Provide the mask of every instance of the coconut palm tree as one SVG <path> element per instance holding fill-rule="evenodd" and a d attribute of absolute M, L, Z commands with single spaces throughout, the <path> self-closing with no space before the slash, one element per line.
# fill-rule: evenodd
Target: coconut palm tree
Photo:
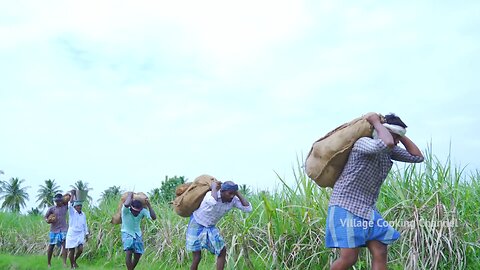
<path fill-rule="evenodd" d="M 30 198 L 26 190 L 26 189 L 31 187 L 25 186 L 27 187 L 21 187 L 22 183 L 26 180 L 22 179 L 22 180 L 13 177 L 8 181 L 1 181 L 0 183 L 1 189 L 1 193 L 0 200 L 4 200 L 1 206 L 2 209 L 6 209 L 7 211 L 16 212 L 20 212 L 20 209 L 26 206 L 26 201 Z"/>
<path fill-rule="evenodd" d="M 0 183 L 0 194 L 1 194 L 3 189 L 2 188 L 1 181 Z M 0 175 L 4 174 L 4 173 L 1 169 L 0 171 Z"/>
<path fill-rule="evenodd" d="M 120 197 L 123 192 L 123 190 L 119 187 L 121 186 L 114 186 L 116 185 L 112 186 L 102 192 L 101 197 L 99 200 L 99 202 L 103 202 L 109 199 L 114 198 L 120 198 Z"/>
<path fill-rule="evenodd" d="M 81 181 L 83 180 L 79 180 L 74 183 L 76 184 L 69 186 L 73 189 L 86 191 L 87 192 L 93 190 L 93 188 L 90 188 L 88 183 L 86 182 Z M 87 195 L 87 201 L 90 202 L 92 201 L 92 197 L 89 195 Z"/>
<path fill-rule="evenodd" d="M 52 180 L 50 179 L 46 180 L 45 181 L 45 185 L 40 185 L 40 187 L 38 191 L 37 200 L 36 202 L 40 202 L 38 206 L 38 208 L 42 209 L 46 207 L 54 205 L 53 204 L 53 198 L 57 193 L 61 193 L 62 191 L 55 181 L 55 179 Z"/>
<path fill-rule="evenodd" d="M 245 196 L 248 197 L 250 196 L 252 192 L 251 191 L 249 187 L 245 184 L 241 184 L 239 187 L 240 193 Z"/>
<path fill-rule="evenodd" d="M 37 216 L 41 215 L 42 213 L 40 209 L 38 208 L 31 208 L 31 210 L 28 210 L 27 213 L 28 215 Z"/>

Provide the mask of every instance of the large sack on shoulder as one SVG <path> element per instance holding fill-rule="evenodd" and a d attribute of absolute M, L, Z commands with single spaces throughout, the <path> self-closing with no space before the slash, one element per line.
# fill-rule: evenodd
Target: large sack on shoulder
<path fill-rule="evenodd" d="M 176 190 L 176 194 L 177 196 L 172 203 L 175 211 L 177 214 L 183 217 L 190 217 L 193 212 L 198 209 L 206 193 L 211 190 L 211 185 L 214 181 L 218 181 L 213 176 L 207 175 L 201 175 L 195 179 L 192 183 L 186 183 L 178 186 Z"/>
<path fill-rule="evenodd" d="M 313 145 L 306 159 L 305 166 L 305 173 L 321 187 L 333 187 L 338 178 L 343 170 L 354 143 L 361 137 L 372 137 L 373 128 L 366 118 L 373 113 L 369 113 L 361 117 L 355 119 L 338 127 L 316 141 Z M 385 119 L 380 115 L 382 123 Z"/>
<path fill-rule="evenodd" d="M 129 192 L 126 192 L 122 194 L 122 195 L 117 208 L 117 212 L 112 216 L 111 223 L 114 224 L 120 224 L 122 223 L 121 216 L 122 205 L 123 205 L 126 199 Z M 133 198 L 133 200 L 138 200 L 142 202 L 143 207 L 146 207 L 146 205 L 145 201 L 148 197 L 142 192 L 137 192 L 139 193 L 134 193 Z"/>
<path fill-rule="evenodd" d="M 184 183 L 176 187 L 176 192 L 175 190 L 176 197 L 181 196 L 189 187 L 192 183 L 190 182 L 188 183 Z"/>
<path fill-rule="evenodd" d="M 71 194 L 69 193 L 67 193 L 63 195 L 62 200 L 62 204 L 64 205 L 68 205 L 68 202 L 69 204 L 71 198 Z"/>

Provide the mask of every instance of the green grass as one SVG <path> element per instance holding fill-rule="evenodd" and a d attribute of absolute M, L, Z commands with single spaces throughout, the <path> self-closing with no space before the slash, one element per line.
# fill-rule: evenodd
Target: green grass
<path fill-rule="evenodd" d="M 404 225 L 395 226 L 402 234 L 401 239 L 389 247 L 389 269 L 480 269 L 480 176 L 478 172 L 468 173 L 462 168 L 452 166 L 449 162 L 441 163 L 428 151 L 425 163 L 398 167 L 393 169 L 382 188 L 377 206 L 385 219 Z M 320 188 L 304 174 L 299 165 L 293 172 L 293 179 L 278 178 L 279 187 L 275 191 L 254 193 L 247 196 L 254 207 L 253 212 L 249 214 L 233 211 L 224 217 L 218 225 L 227 244 L 227 269 L 329 269 L 329 265 L 338 255 L 338 251 L 324 248 L 325 221 L 331 189 Z M 41 217 L 19 215 L 0 212 L 0 255 L 0 269 L 32 269 L 38 265 L 47 265 L 45 251 L 48 232 L 48 226 Z M 185 251 L 184 242 L 188 219 L 179 217 L 168 204 L 158 204 L 153 206 L 159 218 L 155 221 L 142 223 L 146 251 L 137 269 L 188 269 L 192 256 Z M 117 200 L 112 200 L 94 208 L 85 207 L 92 237 L 78 263 L 93 269 L 115 269 L 124 268 L 124 256 L 120 236 L 120 226 L 109 224 L 110 219 L 117 207 Z M 367 251 L 363 250 L 354 269 L 369 269 L 371 260 Z M 213 255 L 204 252 L 200 269 L 213 269 L 215 264 Z M 25 263 L 27 268 L 5 268 L 5 261 L 10 264 Z M 424 226 L 427 222 L 439 224 L 438 226 Z M 455 222 L 456 226 L 444 226 L 449 222 Z"/>
<path fill-rule="evenodd" d="M 46 261 L 46 256 L 44 257 L 33 255 L 15 255 L 17 256 L 12 255 L 0 254 L 0 269 L 9 270 L 26 270 L 46 269 L 47 264 Z M 62 269 L 61 262 L 52 261 L 52 270 L 57 269 Z"/>
<path fill-rule="evenodd" d="M 0 269 L 5 270 L 42 270 L 47 269 L 47 259 L 46 255 L 16 255 L 0 254 Z M 79 258 L 78 263 L 82 269 L 90 270 L 111 269 L 124 269 L 125 267 L 122 261 L 117 260 L 115 261 L 104 261 L 100 260 L 94 261 L 85 260 L 84 258 Z M 164 262 L 149 262 L 145 260 L 140 260 L 140 262 L 135 269 L 143 270 L 158 269 L 167 269 L 177 270 L 189 268 L 186 266 L 171 266 Z M 52 265 L 51 270 L 64 270 L 63 264 L 61 258 L 55 255 L 52 259 Z M 212 269 L 214 265 L 212 260 L 209 262 L 203 264 L 198 268 L 202 270 Z M 67 266 L 70 264 L 67 258 Z"/>
<path fill-rule="evenodd" d="M 14 255 L 0 254 L 0 269 L 7 270 L 40 270 L 47 269 L 47 255 Z M 124 266 L 120 265 L 110 264 L 103 266 L 99 264 L 95 264 L 95 262 L 87 261 L 80 259 L 78 262 L 82 269 L 118 269 Z M 52 267 L 49 269 L 56 270 L 65 269 L 62 262 L 61 258 L 55 255 L 52 259 Z M 66 264 L 69 265 L 68 259 Z M 138 269 L 142 269 L 140 266 Z M 149 269 L 144 267 L 143 269 Z"/>

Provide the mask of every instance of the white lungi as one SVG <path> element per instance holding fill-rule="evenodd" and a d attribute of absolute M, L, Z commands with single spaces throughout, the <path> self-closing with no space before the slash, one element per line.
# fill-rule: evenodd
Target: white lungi
<path fill-rule="evenodd" d="M 70 248 L 75 248 L 79 246 L 79 245 L 83 245 L 85 242 L 85 235 L 83 231 L 78 232 L 74 232 L 70 230 L 67 233 L 66 237 L 66 241 L 65 246 L 67 249 Z"/>
<path fill-rule="evenodd" d="M 73 206 L 69 206 L 69 227 L 66 235 L 66 239 L 65 248 L 75 248 L 82 244 L 82 246 L 85 242 L 85 237 L 88 233 L 88 229 L 86 221 L 86 217 L 83 212 L 79 213 L 75 210 Z"/>

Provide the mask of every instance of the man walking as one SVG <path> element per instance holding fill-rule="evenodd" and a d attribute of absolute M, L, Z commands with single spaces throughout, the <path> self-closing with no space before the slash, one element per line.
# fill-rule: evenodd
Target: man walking
<path fill-rule="evenodd" d="M 243 196 L 238 190 L 238 185 L 231 181 L 227 181 L 222 184 L 219 182 L 213 182 L 211 186 L 211 191 L 207 192 L 199 208 L 193 212 L 189 222 L 186 234 L 186 249 L 193 253 L 193 260 L 190 269 L 197 270 L 201 259 L 201 250 L 206 249 L 217 256 L 216 267 L 217 270 L 223 270 L 226 262 L 226 248 L 225 243 L 216 225 L 219 220 L 229 211 L 234 207 L 246 212 L 252 212 L 252 206 Z"/>
<path fill-rule="evenodd" d="M 63 198 L 62 194 L 56 194 L 53 199 L 55 203 L 55 205 L 49 208 L 46 213 L 44 217 L 46 221 L 50 224 L 49 240 L 49 244 L 47 252 L 47 257 L 48 267 L 51 268 L 51 259 L 55 245 L 62 249 L 61 250 L 62 258 L 64 267 L 66 267 L 66 259 L 67 253 L 65 247 L 65 240 L 66 234 L 68 229 L 66 219 L 66 215 L 68 207 L 66 203 L 63 202 Z"/>
<path fill-rule="evenodd" d="M 142 233 L 140 227 L 140 221 L 144 218 L 155 220 L 157 217 L 148 199 L 145 199 L 145 203 L 149 210 L 144 209 L 141 201 L 137 200 L 133 200 L 133 192 L 129 192 L 122 208 L 121 216 L 122 220 L 121 230 L 123 247 L 126 255 L 126 265 L 128 270 L 133 270 L 139 262 L 140 258 L 144 252 L 144 245 L 142 237 Z M 131 259 L 133 254 L 133 260 Z"/>
<path fill-rule="evenodd" d="M 72 270 L 78 268 L 77 260 L 83 251 L 83 246 L 86 241 L 88 241 L 88 230 L 86 218 L 85 214 L 82 210 L 82 201 L 76 200 L 76 194 L 75 190 L 72 190 L 72 194 L 70 202 L 71 204 L 69 207 L 69 226 L 68 231 L 66 237 L 66 243 L 65 245 L 69 252 L 69 257 Z"/>
<path fill-rule="evenodd" d="M 391 114 L 385 116 L 386 122 L 382 124 L 377 114 L 372 114 L 366 119 L 374 128 L 373 138 L 367 137 L 362 137 L 355 142 L 344 169 L 334 185 L 330 199 L 326 224 L 326 248 L 340 248 L 340 256 L 331 266 L 331 270 L 348 269 L 356 263 L 361 247 L 367 247 L 372 256 L 372 262 L 371 269 L 379 270 L 387 268 L 387 245 L 392 243 L 400 237 L 400 233 L 386 222 L 376 208 L 376 204 L 380 191 L 381 186 L 386 178 L 393 164 L 392 160 L 414 163 L 422 162 L 424 158 L 417 146 L 406 136 L 406 125 L 398 116 Z M 400 141 L 405 148 L 397 146 Z"/>

